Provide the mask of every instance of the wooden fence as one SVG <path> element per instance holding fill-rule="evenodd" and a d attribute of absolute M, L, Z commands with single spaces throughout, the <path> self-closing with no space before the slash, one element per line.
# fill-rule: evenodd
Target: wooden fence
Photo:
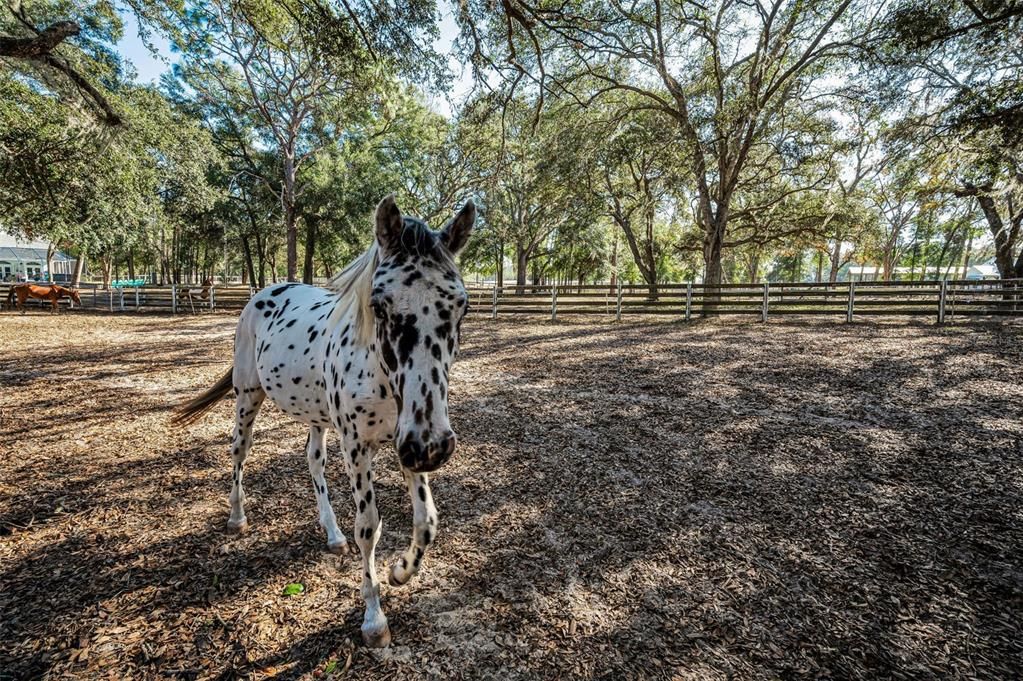
<path fill-rule="evenodd" d="M 472 307 L 478 312 L 495 317 L 503 315 L 542 315 L 554 319 L 570 315 L 597 315 L 618 320 L 627 315 L 662 315 L 689 320 L 696 316 L 749 315 L 765 321 L 772 316 L 829 315 L 852 321 L 857 316 L 927 316 L 941 324 L 955 317 L 995 316 L 1023 316 L 1023 280 L 946 280 L 942 281 L 902 282 L 782 283 L 709 285 L 697 284 L 662 284 L 652 293 L 647 286 L 627 285 L 588 285 L 469 287 Z"/>
<path fill-rule="evenodd" d="M 698 316 L 747 315 L 766 321 L 774 316 L 827 315 L 851 321 L 858 316 L 929 316 L 939 323 L 967 317 L 1023 316 L 1023 280 L 956 280 L 913 282 L 793 283 L 733 284 L 714 286 L 699 284 L 661 284 L 653 293 L 644 285 L 583 285 L 467 286 L 474 314 L 496 317 L 508 315 L 532 315 L 556 319 L 569 316 L 588 315 L 618 320 L 626 316 L 655 315 L 688 320 Z M 241 311 L 255 290 L 238 286 L 214 286 L 206 299 L 199 298 L 201 287 L 181 285 L 107 289 L 85 286 L 81 289 L 82 307 L 108 311 L 151 311 L 187 314 L 215 311 Z M 6 304 L 8 284 L 0 284 L 0 303 Z M 184 290 L 192 291 L 191 301 Z"/>

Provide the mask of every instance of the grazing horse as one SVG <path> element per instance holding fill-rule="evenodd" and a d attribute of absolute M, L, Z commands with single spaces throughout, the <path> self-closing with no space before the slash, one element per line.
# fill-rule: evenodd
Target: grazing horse
<path fill-rule="evenodd" d="M 192 313 L 195 314 L 195 300 L 201 302 L 210 300 L 211 291 L 213 284 L 212 278 L 208 278 L 203 282 L 201 290 L 194 288 L 182 288 L 179 292 L 183 300 L 189 303 Z"/>
<path fill-rule="evenodd" d="M 25 301 L 29 298 L 51 301 L 52 313 L 58 313 L 58 301 L 63 298 L 68 298 L 75 303 L 81 304 L 79 289 L 66 288 L 55 284 L 43 285 L 25 283 L 11 286 L 8 293 L 8 304 L 13 306 L 15 297 L 17 297 L 17 308 L 21 310 L 22 314 L 26 313 Z"/>
<path fill-rule="evenodd" d="M 455 451 L 456 439 L 448 420 L 448 373 L 458 347 L 461 320 L 468 308 L 467 294 L 453 256 L 466 244 L 477 214 L 471 201 L 438 233 L 421 221 L 402 216 L 392 196 L 386 198 L 376 207 L 374 244 L 332 280 L 330 290 L 292 283 L 268 287 L 253 297 L 241 314 L 235 338 L 234 365 L 211 389 L 180 407 L 175 422 L 188 424 L 233 390 L 236 402 L 229 528 L 241 531 L 248 524 L 244 509 L 243 466 L 252 443 L 253 422 L 266 395 L 284 411 L 310 427 L 306 455 L 316 497 L 319 523 L 326 531 L 328 548 L 338 554 L 349 550 L 330 503 L 324 473 L 327 452 L 326 433 L 331 427 L 340 434 L 356 508 L 355 539 L 362 557 L 362 594 L 366 607 L 361 631 L 366 645 L 382 648 L 390 643 L 390 631 L 382 608 L 373 552 L 382 530 L 375 502 L 372 469 L 374 454 L 384 443 L 394 442 L 413 509 L 413 530 L 409 547 L 390 569 L 388 582 L 393 586 L 405 585 L 418 571 L 425 551 L 437 534 L 437 516 L 427 476 L 447 461 Z"/>

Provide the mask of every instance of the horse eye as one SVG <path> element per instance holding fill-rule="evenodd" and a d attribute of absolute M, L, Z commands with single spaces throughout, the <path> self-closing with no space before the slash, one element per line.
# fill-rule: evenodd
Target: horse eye
<path fill-rule="evenodd" d="M 383 305 L 377 302 L 373 302 L 372 306 L 374 314 L 377 318 L 382 320 L 386 318 L 386 311 Z"/>

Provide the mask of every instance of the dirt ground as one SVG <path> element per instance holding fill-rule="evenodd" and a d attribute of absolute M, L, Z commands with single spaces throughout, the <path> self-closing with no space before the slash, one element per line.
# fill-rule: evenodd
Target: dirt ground
<path fill-rule="evenodd" d="M 1023 672 L 1023 327 L 1009 324 L 937 327 L 913 322 L 840 324 L 836 322 L 557 323 L 472 318 L 463 328 L 463 348 L 452 379 L 452 423 L 460 435 L 459 453 L 433 480 L 442 529 L 417 578 L 404 588 L 382 587 L 394 643 L 380 652 L 361 646 L 358 559 L 327 554 L 302 449 L 306 433 L 274 408 L 263 408 L 247 470 L 249 533 L 227 532 L 231 406 L 227 401 L 192 429 L 174 432 L 165 422 L 172 404 L 210 385 L 230 363 L 234 317 L 0 314 L 0 678 L 54 678 L 531 678 L 1018 678 Z M 378 555 L 381 571 L 407 545 L 412 516 L 393 452 L 380 453 L 377 489 L 384 529 Z M 342 527 L 350 537 L 354 513 L 337 455 L 328 478 Z M 299 595 L 283 595 L 291 582 L 305 586 Z"/>

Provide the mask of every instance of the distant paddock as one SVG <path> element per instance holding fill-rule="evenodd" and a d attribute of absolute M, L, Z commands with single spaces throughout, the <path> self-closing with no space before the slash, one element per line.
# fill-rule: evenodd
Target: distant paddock
<path fill-rule="evenodd" d="M 1023 329 L 1019 324 L 934 326 L 932 320 L 845 324 L 805 321 L 592 324 L 498 315 L 496 322 L 478 310 L 463 326 L 463 349 L 452 378 L 452 425 L 460 434 L 459 452 L 433 479 L 441 532 L 418 578 L 402 589 L 383 587 L 394 645 L 378 652 L 358 645 L 362 607 L 357 560 L 326 553 L 302 449 L 306 431 L 273 408 L 259 415 L 248 478 L 250 532 L 240 537 L 226 532 L 231 404 L 224 402 L 192 429 L 175 432 L 166 425 L 170 405 L 210 385 L 230 362 L 234 315 L 0 314 L 0 677 L 299 677 L 345 668 L 351 678 L 501 678 L 946 677 L 1016 678 L 1023 674 L 1023 444 Z M 384 527 L 378 551 L 382 563 L 406 547 L 411 516 L 393 452 L 381 452 L 377 490 Z M 333 450 L 328 479 L 343 530 L 350 533 L 354 514 L 340 458 Z M 297 597 L 281 593 L 293 581 L 306 587 Z"/>

